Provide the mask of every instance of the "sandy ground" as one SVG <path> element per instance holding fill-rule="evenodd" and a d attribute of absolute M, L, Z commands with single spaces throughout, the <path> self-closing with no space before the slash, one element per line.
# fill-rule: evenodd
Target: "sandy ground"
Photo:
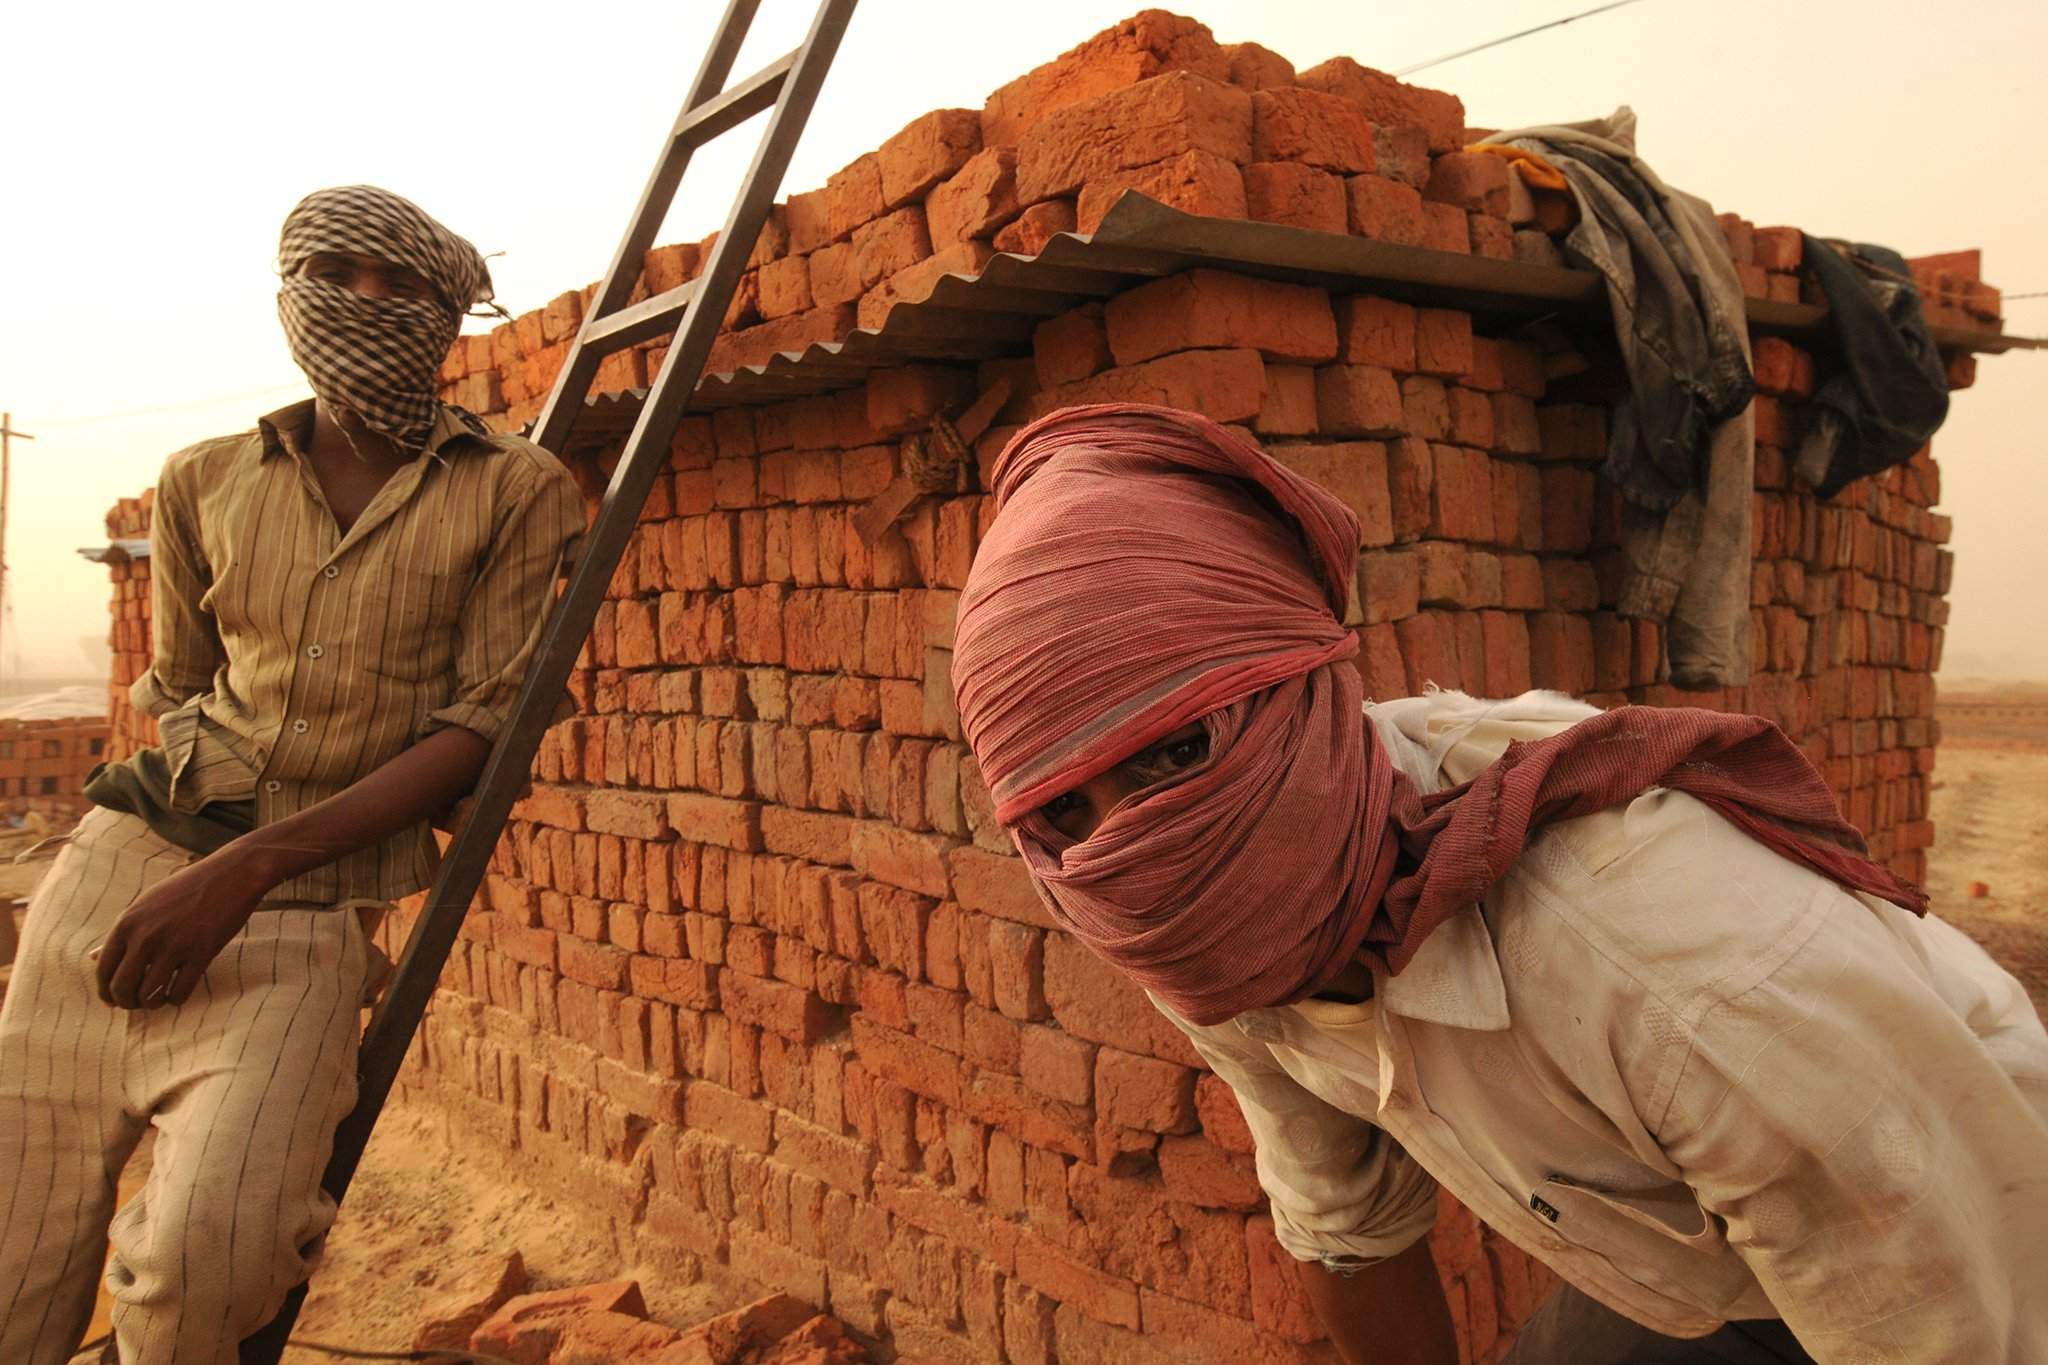
<path fill-rule="evenodd" d="M 2027 986 L 2038 1008 L 2048 1017 L 2048 753 L 1944 745 L 1937 761 L 1932 806 L 1938 841 L 1930 856 L 1929 887 L 1935 910 L 1977 940 Z M 1973 881 L 1987 888 L 1981 898 L 1970 895 Z"/>
<path fill-rule="evenodd" d="M 512 1248 L 520 1251 L 537 1288 L 637 1276 L 655 1317 L 681 1326 L 735 1305 L 717 1289 L 660 1268 L 634 1265 L 606 1221 L 594 1212 L 555 1201 L 506 1176 L 497 1164 L 467 1154 L 447 1134 L 439 1114 L 396 1106 L 386 1112 L 362 1165 L 295 1335 L 359 1349 L 404 1350 L 418 1314 L 482 1258 Z M 1938 761 L 1932 803 L 1939 841 L 1931 853 L 1929 887 L 1937 911 L 1981 943 L 2026 984 L 2039 1008 L 2048 1015 L 2048 705 L 2028 705 L 2018 714 L 1956 715 Z M 123 1198 L 137 1189 L 148 1168 L 146 1147 L 123 1178 Z M 312 1365 L 335 1357 L 294 1347 L 284 1358 L 291 1365 Z M 0 860 L 0 896 L 25 878 Z M 104 1330 L 104 1302 L 93 1332 Z M 1986 893 L 1972 896 L 1971 883 L 1982 883 Z"/>

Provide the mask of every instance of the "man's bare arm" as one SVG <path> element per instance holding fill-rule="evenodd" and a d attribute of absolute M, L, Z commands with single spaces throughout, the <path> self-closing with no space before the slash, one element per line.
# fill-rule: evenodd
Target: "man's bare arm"
<path fill-rule="evenodd" d="M 1317 1315 L 1346 1365 L 1457 1365 L 1458 1351 L 1447 1302 L 1426 1236 L 1396 1256 L 1363 1267 L 1348 1277 L 1315 1262 L 1299 1262 L 1302 1284 Z"/>
<path fill-rule="evenodd" d="M 339 793 L 289 817 L 253 830 L 154 886 L 137 899 L 109 935 L 99 954 L 98 977 L 102 999 L 124 1008 L 182 1002 L 196 986 L 206 968 L 273 887 L 438 815 L 471 791 L 489 753 L 491 743 L 471 730 L 449 725 L 413 745 Z"/>

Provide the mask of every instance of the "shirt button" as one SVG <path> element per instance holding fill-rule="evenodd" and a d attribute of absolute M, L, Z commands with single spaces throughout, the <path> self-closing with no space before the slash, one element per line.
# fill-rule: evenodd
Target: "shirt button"
<path fill-rule="evenodd" d="M 276 779 L 271 779 L 264 783 L 265 792 L 274 794 L 280 791 L 282 787 L 282 782 Z"/>
<path fill-rule="evenodd" d="M 338 577 L 339 570 L 337 566 L 330 565 L 323 568 L 323 576 L 331 580 Z"/>
<path fill-rule="evenodd" d="M 307 652 L 308 657 L 316 660 L 324 656 L 324 646 L 315 644 L 308 647 Z"/>
<path fill-rule="evenodd" d="M 292 726 L 294 733 L 303 734 L 309 730 L 310 726 L 309 722 L 304 719 L 298 719 L 293 721 Z"/>

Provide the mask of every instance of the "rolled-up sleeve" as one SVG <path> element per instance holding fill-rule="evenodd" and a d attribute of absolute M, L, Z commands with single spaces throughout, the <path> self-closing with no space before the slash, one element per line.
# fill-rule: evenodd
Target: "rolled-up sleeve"
<path fill-rule="evenodd" d="M 585 502 L 567 472 L 556 465 L 536 472 L 508 497 L 506 514 L 460 616 L 454 696 L 450 703 L 427 713 L 422 735 L 455 725 L 494 742 L 508 717 L 555 597 L 555 587 L 585 526 Z"/>
<path fill-rule="evenodd" d="M 1243 1036 L 1233 1023 L 1207 1027 L 1189 1024 L 1161 1006 L 1162 1012 L 1179 1025 L 1219 1078 L 1231 1086 L 1256 1144 L 1256 1172 L 1270 1203 L 1277 1241 L 1294 1257 L 1344 1271 L 1391 1257 L 1412 1246 L 1430 1231 L 1437 1213 L 1437 1184 L 1390 1135 L 1373 1123 L 1324 1101 L 1281 1068 L 1269 1049 Z"/>
<path fill-rule="evenodd" d="M 175 455 L 166 464 L 158 482 L 151 517 L 150 550 L 152 662 L 130 688 L 131 705 L 148 716 L 162 716 L 212 688 L 225 654 L 214 620 L 201 604 L 212 583 L 212 572 L 201 547 L 196 514 L 181 476 L 183 462 Z"/>

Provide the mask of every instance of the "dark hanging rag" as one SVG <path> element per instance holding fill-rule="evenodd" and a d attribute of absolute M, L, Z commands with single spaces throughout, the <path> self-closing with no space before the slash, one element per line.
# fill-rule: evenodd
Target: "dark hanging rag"
<path fill-rule="evenodd" d="M 1804 258 L 1826 295 L 1839 368 L 1820 383 L 1808 408 L 1806 431 L 1795 464 L 1795 473 L 1825 498 L 1857 479 L 1908 461 L 1942 424 L 1949 404 L 1945 368 L 1927 327 L 1918 294 L 1905 259 L 1889 249 L 1865 244 L 1837 244 L 1806 236 Z"/>

